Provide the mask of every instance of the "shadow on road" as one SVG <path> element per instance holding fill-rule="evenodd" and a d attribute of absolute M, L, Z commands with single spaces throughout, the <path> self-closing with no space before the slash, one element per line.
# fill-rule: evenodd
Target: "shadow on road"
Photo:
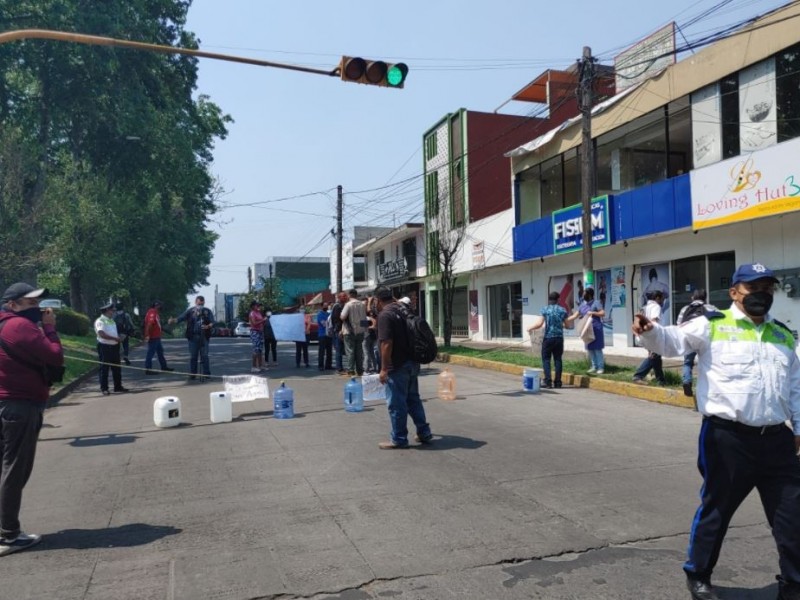
<path fill-rule="evenodd" d="M 714 589 L 721 600 L 772 600 L 776 598 L 778 589 L 776 584 L 774 584 L 757 589 L 751 589 L 735 587 L 727 587 L 714 584 Z"/>
<path fill-rule="evenodd" d="M 75 447 L 85 447 L 111 445 L 125 444 L 135 442 L 138 438 L 138 436 L 121 434 L 110 434 L 106 435 L 78 437 L 69 442 L 69 445 Z"/>
<path fill-rule="evenodd" d="M 467 437 L 454 435 L 437 435 L 432 444 L 426 444 L 414 447 L 422 450 L 431 451 L 440 450 L 463 449 L 474 450 L 486 445 L 485 441 L 476 440 Z"/>
<path fill-rule="evenodd" d="M 135 523 L 101 529 L 68 529 L 44 536 L 41 544 L 31 550 L 83 549 L 119 547 L 130 547 L 148 544 L 167 536 L 179 534 L 183 530 L 170 526 L 163 526 Z"/>

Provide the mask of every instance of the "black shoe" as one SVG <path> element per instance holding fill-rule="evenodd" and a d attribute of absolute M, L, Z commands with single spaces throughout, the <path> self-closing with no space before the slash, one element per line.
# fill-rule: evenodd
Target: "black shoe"
<path fill-rule="evenodd" d="M 173 368 L 165 367 L 160 370 L 166 372 L 172 372 L 176 370 Z"/>
<path fill-rule="evenodd" d="M 191 375 L 187 378 L 190 380 L 196 380 L 197 378 L 197 376 L 195 375 Z"/>
<path fill-rule="evenodd" d="M 553 387 L 553 383 L 548 381 L 546 381 L 543 383 L 543 387 L 550 389 L 554 388 Z"/>
<path fill-rule="evenodd" d="M 689 397 L 693 397 L 692 383 L 684 383 L 683 386 L 683 392 L 685 396 Z"/>
<path fill-rule="evenodd" d="M 687 574 L 687 586 L 693 600 L 720 600 L 718 596 L 714 593 L 713 588 L 708 578 L 696 578 Z"/>
<path fill-rule="evenodd" d="M 563 387 L 562 384 L 562 382 L 558 381 L 556 383 L 555 381 L 554 387 L 557 389 L 559 389 Z"/>
<path fill-rule="evenodd" d="M 120 388 L 115 388 L 114 391 L 116 393 L 125 393 L 131 391 L 127 388 L 123 387 L 118 387 Z"/>
<path fill-rule="evenodd" d="M 130 360 L 127 357 L 123 359 L 126 366 L 130 366 L 131 364 Z"/>

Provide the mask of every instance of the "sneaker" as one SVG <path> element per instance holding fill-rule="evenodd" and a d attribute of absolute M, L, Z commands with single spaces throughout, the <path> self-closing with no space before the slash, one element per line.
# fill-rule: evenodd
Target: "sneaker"
<path fill-rule="evenodd" d="M 118 387 L 120 388 L 115 388 L 114 391 L 116 393 L 125 393 L 130 392 L 130 389 L 123 387 Z"/>
<path fill-rule="evenodd" d="M 175 370 L 174 368 L 166 367 L 165 367 L 161 369 L 163 372 L 174 372 Z"/>
<path fill-rule="evenodd" d="M 640 385 L 647 385 L 645 381 L 643 379 L 639 378 L 634 378 L 632 381 L 632 383 Z"/>
<path fill-rule="evenodd" d="M 432 433 L 429 433 L 425 435 L 421 435 L 417 433 L 414 438 L 417 443 L 428 444 L 432 443 L 434 437 Z"/>
<path fill-rule="evenodd" d="M 130 366 L 131 364 L 130 360 L 127 357 L 123 359 L 126 366 Z"/>
<path fill-rule="evenodd" d="M 260 373 L 260 370 L 258 368 L 254 367 L 251 368 L 251 373 L 256 374 Z"/>
<path fill-rule="evenodd" d="M 407 449 L 409 448 L 408 444 L 404 445 L 395 444 L 394 442 L 390 441 L 379 442 L 379 449 Z"/>
<path fill-rule="evenodd" d="M 596 373 L 596 369 L 593 367 L 587 370 L 587 374 L 592 374 Z"/>
<path fill-rule="evenodd" d="M 685 396 L 689 397 L 693 397 L 693 394 L 692 383 L 684 383 L 683 386 L 683 392 Z"/>
<path fill-rule="evenodd" d="M 600 369 L 596 371 L 596 374 L 600 375 L 605 373 L 603 369 Z"/>
<path fill-rule="evenodd" d="M 28 534 L 21 532 L 13 539 L 0 538 L 0 556 L 3 556 L 29 548 L 39 543 L 42 539 L 40 535 L 32 534 Z"/>

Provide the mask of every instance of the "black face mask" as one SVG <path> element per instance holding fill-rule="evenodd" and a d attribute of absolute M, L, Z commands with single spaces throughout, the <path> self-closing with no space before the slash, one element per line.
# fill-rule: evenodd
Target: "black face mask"
<path fill-rule="evenodd" d="M 761 291 L 749 293 L 743 298 L 742 302 L 745 312 L 752 317 L 763 317 L 770 309 L 773 303 L 773 295 L 768 292 Z"/>
<path fill-rule="evenodd" d="M 41 320 L 41 309 L 37 306 L 20 311 L 16 312 L 16 314 L 27 319 L 36 324 L 38 324 Z"/>

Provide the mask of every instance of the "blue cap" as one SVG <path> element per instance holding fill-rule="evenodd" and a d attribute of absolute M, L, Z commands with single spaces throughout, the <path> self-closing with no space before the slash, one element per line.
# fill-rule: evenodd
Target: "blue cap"
<path fill-rule="evenodd" d="M 773 271 L 760 263 L 754 263 L 752 264 L 744 264 L 739 266 L 733 275 L 732 282 L 734 285 L 741 282 L 750 282 L 761 279 L 771 279 L 776 283 L 780 282 L 774 275 Z"/>

